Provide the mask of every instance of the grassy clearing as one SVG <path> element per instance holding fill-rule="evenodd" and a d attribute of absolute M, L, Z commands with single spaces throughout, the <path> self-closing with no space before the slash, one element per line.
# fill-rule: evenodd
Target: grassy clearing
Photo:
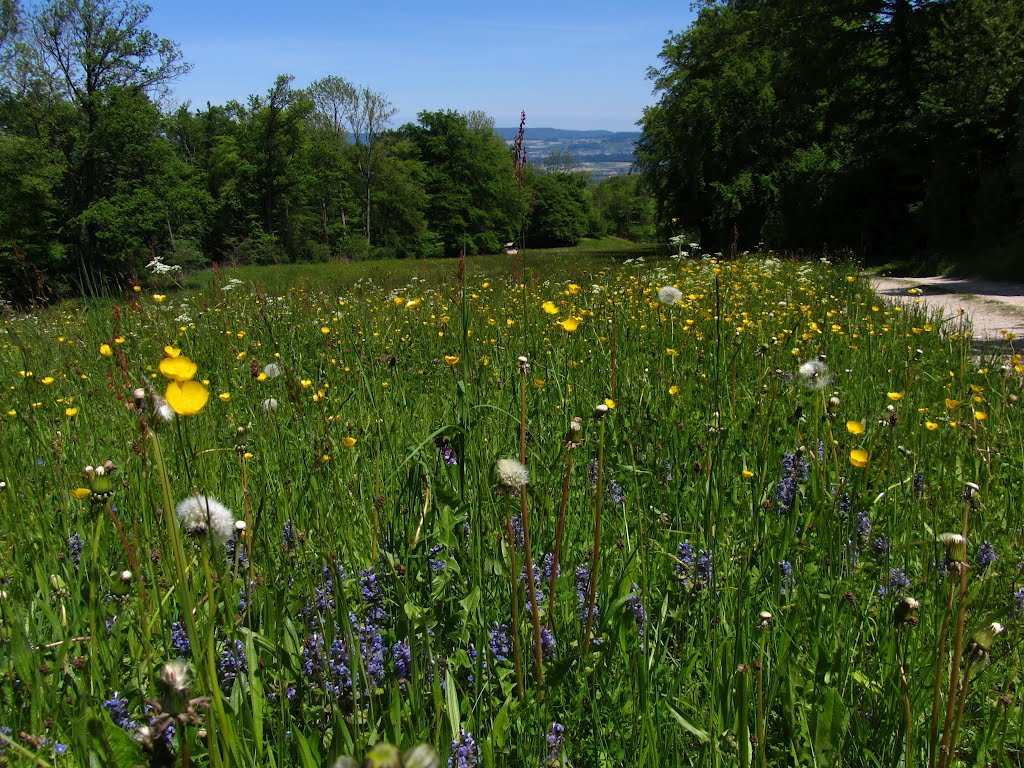
<path fill-rule="evenodd" d="M 287 288 L 279 270 L 242 270 L 211 275 L 198 290 L 7 318 L 0 329 L 0 438 L 0 530 L 0 715 L 2 759 L 64 765 L 326 765 L 378 743 L 433 744 L 451 765 L 1017 765 L 1024 740 L 1018 615 L 1021 610 L 1021 360 L 995 353 L 978 363 L 966 329 L 880 302 L 850 268 L 766 259 L 612 262 L 596 248 L 585 258 L 528 254 L 524 271 L 503 257 L 467 260 L 461 284 L 454 263 L 331 266 Z M 151 408 L 165 391 L 181 410 L 199 405 L 199 380 L 211 395 L 197 414 L 166 421 Z M 196 678 L 176 687 L 157 684 L 165 661 L 185 658 Z"/>

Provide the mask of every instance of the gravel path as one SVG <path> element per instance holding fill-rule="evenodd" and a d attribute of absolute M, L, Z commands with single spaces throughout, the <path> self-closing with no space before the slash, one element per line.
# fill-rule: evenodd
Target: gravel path
<path fill-rule="evenodd" d="M 976 344 L 986 346 L 1006 344 L 1005 331 L 1017 336 L 1012 343 L 1017 351 L 1024 350 L 1024 285 L 965 278 L 938 277 L 908 278 L 871 277 L 871 284 L 876 293 L 883 297 L 902 302 L 921 302 L 931 310 L 941 310 L 946 317 L 955 317 L 965 312 L 970 320 Z M 921 293 L 910 293 L 914 288 Z"/>

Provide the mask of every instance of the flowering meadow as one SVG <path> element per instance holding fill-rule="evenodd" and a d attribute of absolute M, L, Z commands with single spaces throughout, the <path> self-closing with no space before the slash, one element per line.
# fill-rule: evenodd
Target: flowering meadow
<path fill-rule="evenodd" d="M 210 272 L 196 289 L 158 292 L 143 284 L 123 297 L 5 316 L 0 335 L 0 766 L 322 766 L 367 764 L 381 766 L 1012 766 L 1024 759 L 1021 673 L 1023 424 L 1019 402 L 1024 366 L 1009 345 L 974 345 L 964 317 L 943 321 L 913 302 L 886 305 L 853 266 L 752 256 L 727 261 L 681 256 L 669 260 L 471 259 L 389 284 L 373 277 L 268 290 L 245 273 Z"/>

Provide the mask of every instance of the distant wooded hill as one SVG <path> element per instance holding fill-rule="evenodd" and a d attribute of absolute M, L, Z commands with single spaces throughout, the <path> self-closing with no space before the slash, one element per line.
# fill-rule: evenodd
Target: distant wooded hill
<path fill-rule="evenodd" d="M 549 156 L 571 157 L 579 170 L 586 170 L 597 176 L 608 176 L 628 173 L 633 165 L 635 143 L 641 137 L 641 132 L 617 132 L 601 130 L 572 130 L 552 128 L 535 128 L 527 127 L 524 139 L 528 160 L 532 163 L 542 165 Z M 518 132 L 518 128 L 495 128 L 496 132 L 509 144 L 514 140 Z"/>

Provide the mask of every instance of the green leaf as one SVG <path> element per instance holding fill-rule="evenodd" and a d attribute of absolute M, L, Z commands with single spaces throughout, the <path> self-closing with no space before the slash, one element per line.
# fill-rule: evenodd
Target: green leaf
<path fill-rule="evenodd" d="M 827 688 L 819 705 L 815 708 L 813 720 L 814 748 L 817 759 L 828 765 L 834 764 L 841 748 L 842 742 L 849 725 L 849 715 L 841 696 L 834 688 Z"/>
<path fill-rule="evenodd" d="M 495 744 L 500 750 L 506 743 L 510 724 L 509 707 L 513 700 L 510 696 L 505 701 L 492 722 L 491 731 L 491 737 Z"/>
<path fill-rule="evenodd" d="M 319 768 L 319 761 L 315 758 L 311 749 L 306 739 L 298 729 L 292 731 L 297 744 L 301 768 Z"/>
<path fill-rule="evenodd" d="M 711 740 L 710 734 L 705 730 L 699 728 L 692 723 L 670 704 L 666 702 L 666 706 L 669 712 L 682 728 L 698 739 L 701 744 L 708 744 Z"/>
<path fill-rule="evenodd" d="M 475 587 L 471 593 L 465 598 L 459 601 L 459 604 L 467 614 L 473 613 L 481 601 L 482 595 L 481 591 L 479 587 Z"/>
<path fill-rule="evenodd" d="M 458 739 L 460 728 L 460 712 L 458 696 L 456 689 L 456 685 L 450 667 L 446 671 L 445 698 L 447 712 L 451 729 L 452 739 L 454 740 Z"/>

